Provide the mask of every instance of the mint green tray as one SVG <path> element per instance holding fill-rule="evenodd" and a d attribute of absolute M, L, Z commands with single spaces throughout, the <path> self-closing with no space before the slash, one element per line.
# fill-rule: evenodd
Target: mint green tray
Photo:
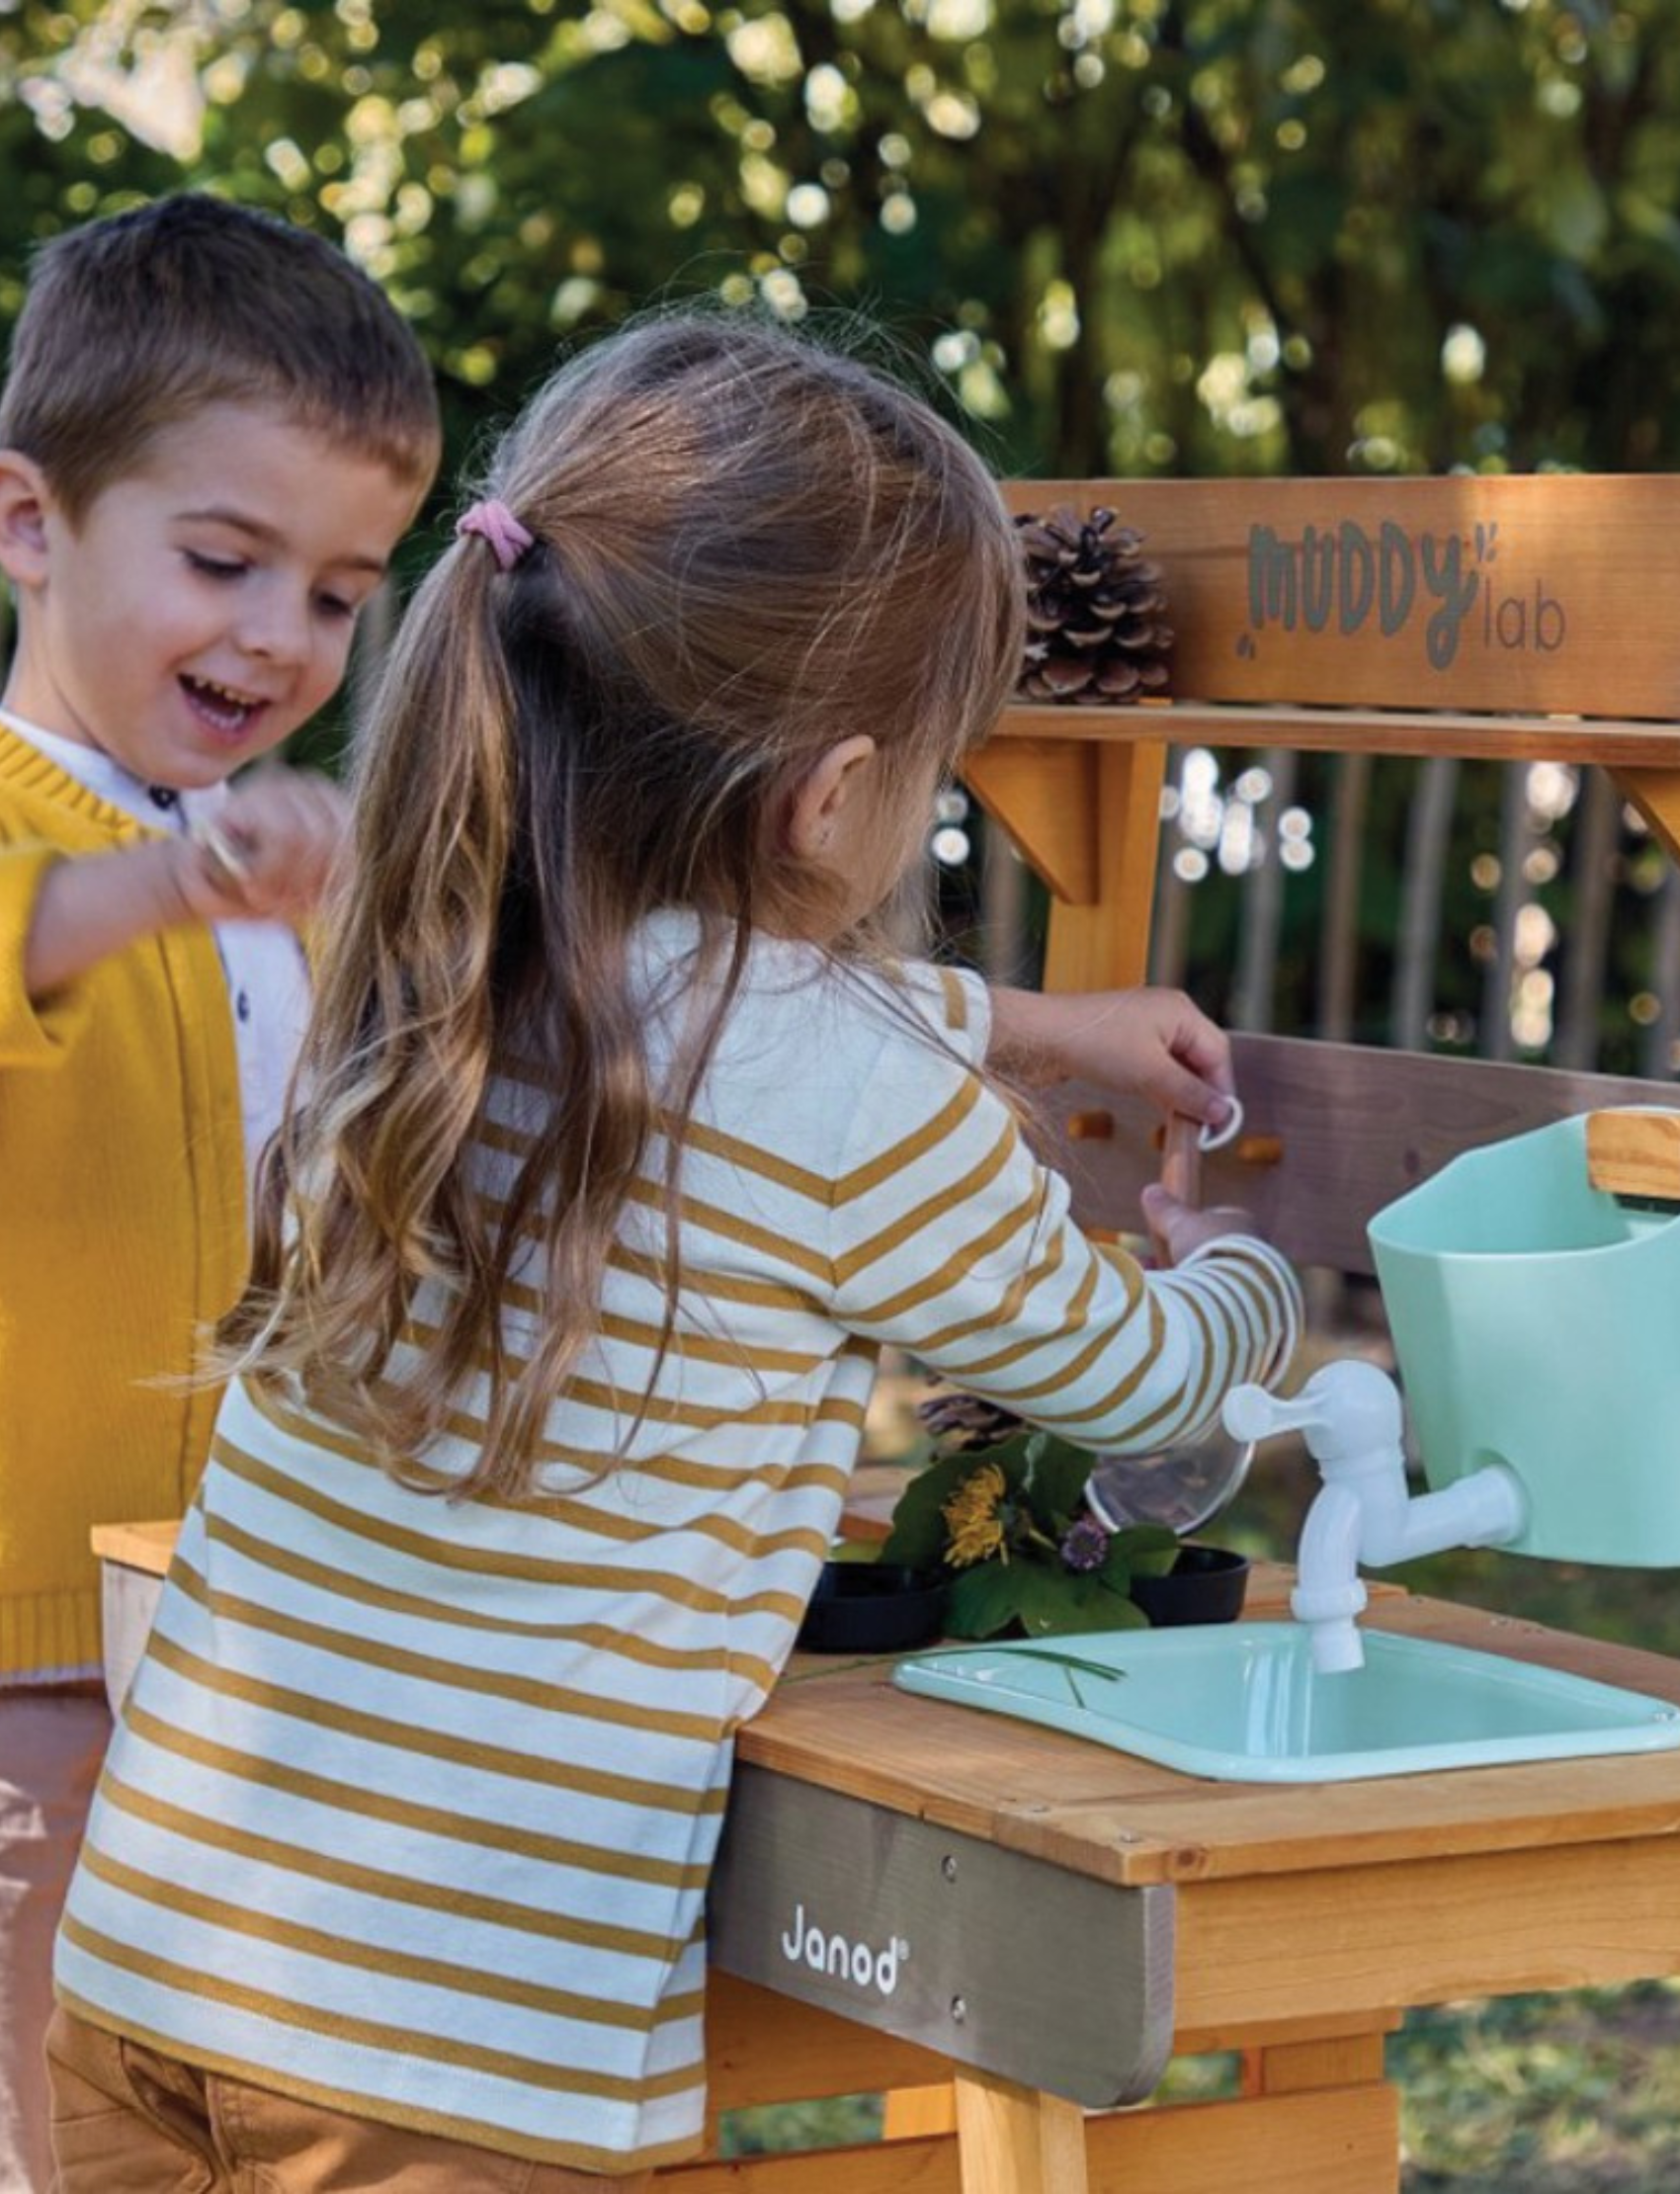
<path fill-rule="evenodd" d="M 1365 1666 L 1325 1675 L 1312 1668 L 1307 1633 L 1296 1624 L 1244 1622 L 1155 1633 L 1122 1632 L 935 1651 L 898 1662 L 892 1680 L 903 1690 L 1027 1720 L 1191 1774 L 1221 1780 L 1288 1782 L 1338 1781 L 1601 1754 L 1653 1752 L 1680 1748 L 1680 1709 L 1663 1700 L 1469 1648 L 1365 1628 Z"/>
<path fill-rule="evenodd" d="M 1529 1512 L 1525 1531 L 1501 1550 L 1561 1560 L 1641 1566 L 1680 1565 L 1680 1215 L 1638 1209 L 1591 1187 L 1587 1174 L 1584 1114 L 1465 1153 L 1372 1219 L 1368 1230 L 1415 1441 L 1429 1483 L 1438 1488 L 1489 1463 L 1505 1463 L 1521 1480 Z"/>

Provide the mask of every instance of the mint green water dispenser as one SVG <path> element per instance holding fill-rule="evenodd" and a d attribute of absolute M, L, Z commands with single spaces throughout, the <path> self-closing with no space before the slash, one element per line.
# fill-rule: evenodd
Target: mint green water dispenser
<path fill-rule="evenodd" d="M 1527 1528 L 1505 1549 L 1554 1559 L 1639 1566 L 1680 1564 L 1680 1211 L 1638 1209 L 1589 1185 L 1584 1115 L 1460 1155 L 1424 1184 L 1376 1214 L 1368 1230 L 1413 1430 L 1429 1484 L 1436 1489 L 1489 1463 L 1505 1463 L 1520 1478 L 1529 1503 Z"/>

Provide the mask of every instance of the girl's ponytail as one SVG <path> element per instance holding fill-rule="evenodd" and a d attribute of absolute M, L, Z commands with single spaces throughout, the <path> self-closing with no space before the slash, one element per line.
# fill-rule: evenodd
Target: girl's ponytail
<path fill-rule="evenodd" d="M 509 691 L 490 595 L 496 568 L 471 542 L 462 542 L 425 579 L 403 623 L 372 706 L 379 735 L 360 742 L 352 767 L 355 827 L 351 870 L 322 923 L 314 1011 L 258 1215 L 252 1291 L 225 1322 L 220 1338 L 253 1371 L 299 1374 L 312 1399 L 374 1436 L 388 1458 L 410 1456 L 435 1433 L 444 1401 L 473 1367 L 485 1333 L 473 1320 L 490 1264 L 479 1210 L 462 1173 L 462 1155 L 479 1125 L 495 1053 L 494 970 L 510 832 Z M 393 1385 L 385 1376 L 420 1280 L 441 1279 L 452 1307 L 416 1378 Z"/>
<path fill-rule="evenodd" d="M 544 1413 L 597 1328 L 606 1273 L 628 1199 L 664 1201 L 664 1313 L 648 1392 L 673 1329 L 678 1285 L 676 1192 L 686 1121 L 761 920 L 858 957 L 872 942 L 822 897 L 835 884 L 796 858 L 780 821 L 793 791 L 827 749 L 865 729 L 879 753 L 882 831 L 914 847 L 928 785 L 993 720 L 1021 659 L 1025 593 L 1013 529 L 984 466 L 925 405 L 862 366 L 784 331 L 720 312 L 650 321 L 604 340 L 561 369 L 497 453 L 493 486 L 413 601 L 357 752 L 355 870 L 328 930 L 318 1001 L 277 1165 L 253 1290 L 223 1329 L 237 1367 L 259 1380 L 289 1376 L 411 1483 L 434 1483 L 424 1453 L 473 1390 L 478 1460 L 458 1490 L 525 1491 L 541 1459 Z M 671 906 L 699 917 L 701 1016 L 655 1087 L 633 957 L 641 924 Z M 623 1453 L 647 1407 L 627 1396 Z M 656 1139 L 665 1157 L 658 1181 L 645 1178 Z M 518 1106 L 514 1137 L 496 1105 Z"/>

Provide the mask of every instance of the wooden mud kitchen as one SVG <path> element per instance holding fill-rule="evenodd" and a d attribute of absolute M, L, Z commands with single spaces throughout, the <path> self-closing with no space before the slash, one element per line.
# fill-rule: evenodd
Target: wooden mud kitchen
<path fill-rule="evenodd" d="M 711 2072 L 714 2110 L 863 2092 L 886 2094 L 885 2138 L 872 2146 L 688 2163 L 658 2176 L 694 2194 L 1396 2194 L 1398 2096 L 1384 2074 L 1385 2039 L 1411 2004 L 1680 1974 L 1680 1753 L 1567 1759 L 1290 1785 L 1197 1778 L 1055 1730 L 894 1689 L 891 1660 L 797 1655 L 766 1710 L 746 1728 L 712 1909 Z M 1680 487 L 1665 478 L 1550 477 L 1391 481 L 1015 482 L 1017 512 L 1118 510 L 1160 567 L 1176 642 L 1170 705 L 1011 707 L 967 780 L 1053 894 L 1046 983 L 1091 989 L 1143 979 L 1168 744 L 1602 763 L 1671 850 L 1680 836 L 1680 652 L 1648 606 L 1680 586 Z M 1368 1219 L 1462 1150 L 1595 1108 L 1665 1102 L 1663 1085 L 1294 1040 L 1237 1039 L 1245 1134 L 1207 1162 L 1209 1202 L 1242 1202 L 1300 1263 L 1369 1274 Z M 1421 1598 L 1377 1582 L 1362 1625 L 1565 1670 L 1680 1705 L 1680 1662 Z M 1090 1088 L 1066 1092 L 1067 1161 L 1088 1224 L 1129 1227 L 1158 1161 L 1143 1112 Z M 168 1557 L 172 1526 L 115 1523 L 103 1531 L 111 1690 L 121 1698 Z M 1149 2104 L 1169 2057 L 1240 2051 L 1241 2091 L 1222 2100 Z M 1285 1618 L 1291 1575 L 1261 1568 L 1248 1616 Z M 880 1527 L 865 1472 L 851 1513 L 860 1532 Z"/>

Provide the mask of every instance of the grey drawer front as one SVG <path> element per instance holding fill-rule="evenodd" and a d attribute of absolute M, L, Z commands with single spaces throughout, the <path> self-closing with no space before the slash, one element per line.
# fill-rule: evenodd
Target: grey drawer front
<path fill-rule="evenodd" d="M 1169 1887 L 1118 1888 L 755 1767 L 737 1771 L 711 1899 L 710 1955 L 725 1972 L 935 2050 L 951 2060 L 1092 2108 L 1137 2101 L 1153 2089 L 1171 2053 L 1175 1893 Z"/>

